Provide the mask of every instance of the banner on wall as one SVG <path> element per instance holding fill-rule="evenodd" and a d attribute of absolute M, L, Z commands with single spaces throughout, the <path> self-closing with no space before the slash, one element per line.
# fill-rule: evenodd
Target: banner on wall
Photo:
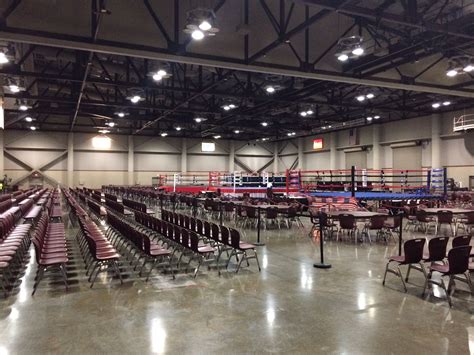
<path fill-rule="evenodd" d="M 357 128 L 353 128 L 349 130 L 349 144 L 350 146 L 355 145 L 359 145 L 359 137 L 358 130 Z"/>

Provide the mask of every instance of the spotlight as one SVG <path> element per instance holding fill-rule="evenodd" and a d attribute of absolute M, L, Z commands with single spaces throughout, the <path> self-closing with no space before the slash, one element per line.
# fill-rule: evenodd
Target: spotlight
<path fill-rule="evenodd" d="M 191 37 L 196 40 L 202 40 L 204 38 L 204 34 L 201 30 L 197 29 L 195 30 L 191 33 Z"/>
<path fill-rule="evenodd" d="M 355 98 L 360 102 L 363 102 L 364 101 L 366 97 L 364 95 L 360 95 Z"/>
<path fill-rule="evenodd" d="M 348 60 L 349 58 L 350 57 L 346 54 L 340 54 L 337 58 L 339 61 L 344 62 Z"/>
<path fill-rule="evenodd" d="M 203 31 L 207 31 L 211 29 L 212 27 L 212 25 L 206 20 L 205 20 L 201 22 L 198 27 Z"/>
<path fill-rule="evenodd" d="M 17 93 L 20 92 L 20 87 L 18 85 L 14 84 L 10 84 L 9 86 L 9 90 L 13 93 Z"/>
<path fill-rule="evenodd" d="M 433 102 L 432 107 L 436 109 L 440 107 L 442 105 L 439 103 L 434 103 Z"/>
<path fill-rule="evenodd" d="M 443 104 L 443 106 L 448 106 L 452 103 L 449 101 L 444 101 Z"/>
<path fill-rule="evenodd" d="M 451 69 L 447 71 L 446 74 L 449 77 L 453 77 L 457 75 L 458 74 L 457 70 L 453 69 Z"/>
<path fill-rule="evenodd" d="M 474 70 L 474 66 L 473 64 L 469 64 L 463 68 L 463 71 L 468 72 L 470 72 Z"/>
<path fill-rule="evenodd" d="M 352 54 L 357 55 L 355 56 L 360 56 L 364 53 L 364 49 L 361 47 L 359 46 L 357 47 L 352 50 Z"/>
<path fill-rule="evenodd" d="M 169 134 L 168 133 L 164 132 L 162 134 L 161 132 L 161 137 L 165 137 Z"/>
<path fill-rule="evenodd" d="M 37 128 L 34 126 L 32 126 L 31 125 L 30 130 L 35 131 Z"/>
<path fill-rule="evenodd" d="M 215 139 L 219 139 L 222 137 L 220 135 L 216 135 L 212 137 Z"/>
<path fill-rule="evenodd" d="M 376 96 L 372 93 L 368 93 L 366 96 L 367 99 L 372 99 Z"/>
<path fill-rule="evenodd" d="M 275 92 L 276 90 L 274 86 L 269 85 L 265 87 L 265 91 L 270 94 L 276 93 Z"/>
<path fill-rule="evenodd" d="M 25 121 L 28 122 L 32 122 L 33 120 L 33 118 L 29 116 L 27 116 L 26 118 L 25 116 Z"/>
<path fill-rule="evenodd" d="M 4 52 L 0 52 L 0 64 L 5 64 L 9 62 L 9 60 L 5 53 Z"/>
<path fill-rule="evenodd" d="M 265 127 L 269 126 L 268 125 L 268 123 L 266 122 L 262 122 L 261 125 Z"/>
<path fill-rule="evenodd" d="M 141 96 L 139 95 L 134 95 L 130 97 L 130 101 L 133 103 L 137 103 L 142 100 Z"/>

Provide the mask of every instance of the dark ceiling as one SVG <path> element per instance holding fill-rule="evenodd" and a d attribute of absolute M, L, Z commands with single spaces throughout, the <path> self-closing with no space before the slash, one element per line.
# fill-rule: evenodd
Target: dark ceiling
<path fill-rule="evenodd" d="M 10 79 L 19 82 L 27 90 L 14 94 L 5 89 L 6 127 L 26 129 L 33 125 L 42 130 L 97 132 L 101 127 L 120 134 L 156 135 L 165 132 L 170 136 L 207 137 L 218 135 L 224 138 L 252 140 L 261 138 L 284 139 L 293 131 L 297 136 L 348 127 L 429 115 L 435 112 L 469 109 L 474 106 L 474 81 L 470 72 L 451 79 L 445 75 L 448 59 L 454 55 L 473 55 L 474 6 L 467 1 L 426 0 L 344 1 L 304 0 L 297 1 L 267 0 L 188 1 L 184 0 L 64 1 L 44 0 L 32 1 L 11 0 L 3 2 L 0 37 L 15 59 L 0 68 L 5 85 Z M 207 6 L 215 11 L 220 32 L 196 45 L 184 31 L 187 11 L 197 6 Z M 356 34 L 363 36 L 366 54 L 343 64 L 337 61 L 335 54 L 338 39 Z M 153 80 L 149 73 L 163 68 L 172 75 L 158 83 Z M 431 105 L 437 101 L 450 101 L 451 105 L 434 110 Z M 360 103 L 354 97 L 371 92 L 376 96 Z M 19 99 L 32 107 L 26 113 L 17 109 Z M 128 98 L 138 93 L 145 98 L 135 105 Z M 314 114 L 302 118 L 299 111 L 313 109 Z M 232 102 L 238 107 L 226 112 L 222 107 Z M 278 89 L 271 95 L 264 90 L 268 84 Z M 377 121 L 367 122 L 366 117 L 381 116 Z M 206 118 L 201 124 L 194 122 L 195 117 Z M 25 121 L 26 115 L 35 118 L 31 124 Z M 113 129 L 105 125 L 112 120 L 116 123 Z M 124 118 L 117 117 L 116 112 L 127 112 Z"/>

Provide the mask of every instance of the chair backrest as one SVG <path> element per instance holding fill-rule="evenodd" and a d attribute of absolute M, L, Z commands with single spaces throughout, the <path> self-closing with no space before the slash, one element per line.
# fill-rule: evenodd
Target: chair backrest
<path fill-rule="evenodd" d="M 460 274 L 464 273 L 468 270 L 469 266 L 469 259 L 471 250 L 471 246 L 461 246 L 459 247 L 453 248 L 449 251 L 448 256 L 449 271 L 448 273 L 453 275 L 456 274 Z"/>
<path fill-rule="evenodd" d="M 265 210 L 267 220 L 268 219 L 274 219 L 278 217 L 278 209 L 274 207 L 270 207 Z"/>
<path fill-rule="evenodd" d="M 238 249 L 240 245 L 240 232 L 235 229 L 231 228 L 229 228 L 230 232 L 231 245 L 234 249 Z"/>
<path fill-rule="evenodd" d="M 439 211 L 437 214 L 438 223 L 452 223 L 453 217 L 453 213 L 450 211 Z"/>
<path fill-rule="evenodd" d="M 469 235 L 461 235 L 463 236 L 458 236 L 453 239 L 452 242 L 452 248 L 454 248 L 462 246 L 467 246 L 470 244 L 471 240 L 471 236 Z"/>
<path fill-rule="evenodd" d="M 467 219 L 467 224 L 474 224 L 474 211 L 472 212 L 465 213 L 465 215 Z"/>
<path fill-rule="evenodd" d="M 220 239 L 221 243 L 225 244 L 226 245 L 230 245 L 230 233 L 229 228 L 225 226 L 221 226 L 220 229 L 221 234 Z"/>
<path fill-rule="evenodd" d="M 377 216 L 372 216 L 370 219 L 370 223 L 369 228 L 371 229 L 380 230 L 384 228 L 384 224 L 386 220 L 386 216 L 380 215 L 375 215 Z"/>
<path fill-rule="evenodd" d="M 202 235 L 203 233 L 203 221 L 200 219 L 196 219 L 196 231 L 197 233 Z"/>
<path fill-rule="evenodd" d="M 436 237 L 431 239 L 430 239 L 428 244 L 429 254 L 429 260 L 432 261 L 441 261 L 445 258 L 446 254 L 447 244 L 450 238 L 446 237 Z"/>
<path fill-rule="evenodd" d="M 219 242 L 220 229 L 218 225 L 214 223 L 212 223 L 211 226 L 211 238 L 216 241 Z"/>
<path fill-rule="evenodd" d="M 354 216 L 350 214 L 343 214 L 339 215 L 339 222 L 341 229 L 351 229 L 355 228 L 356 224 L 356 221 Z"/>
<path fill-rule="evenodd" d="M 425 241 L 426 241 L 425 238 L 417 238 L 406 241 L 404 244 L 405 263 L 418 263 L 422 260 Z"/>
<path fill-rule="evenodd" d="M 191 250 L 195 252 L 198 252 L 199 237 L 198 236 L 195 232 L 191 231 L 190 233 L 189 231 L 190 244 Z"/>
<path fill-rule="evenodd" d="M 422 222 L 426 222 L 428 221 L 427 216 L 428 218 L 428 215 L 424 210 L 420 209 L 416 212 L 416 217 L 417 221 Z"/>
<path fill-rule="evenodd" d="M 181 245 L 182 245 L 187 248 L 189 248 L 189 231 L 185 229 L 182 229 L 180 233 L 181 235 Z"/>
<path fill-rule="evenodd" d="M 209 239 L 210 237 L 211 239 L 211 226 L 210 222 L 206 221 L 204 221 L 203 225 L 204 229 L 204 233 L 205 237 Z"/>
<path fill-rule="evenodd" d="M 247 206 L 245 207 L 246 215 L 248 218 L 256 218 L 257 216 L 257 211 L 255 207 L 249 206 Z"/>

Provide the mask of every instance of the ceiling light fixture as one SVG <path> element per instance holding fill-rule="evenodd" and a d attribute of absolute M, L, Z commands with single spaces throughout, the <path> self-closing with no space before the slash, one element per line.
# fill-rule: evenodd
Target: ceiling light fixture
<path fill-rule="evenodd" d="M 131 97 L 130 100 L 133 103 L 137 103 L 142 100 L 141 96 L 137 95 L 135 95 Z"/>
<path fill-rule="evenodd" d="M 269 126 L 268 125 L 268 123 L 266 122 L 261 122 L 261 125 L 265 127 Z"/>
<path fill-rule="evenodd" d="M 365 119 L 369 122 L 373 120 L 373 117 L 370 116 Z"/>
<path fill-rule="evenodd" d="M 221 108 L 225 110 L 226 111 L 227 111 L 237 108 L 237 106 L 235 104 L 231 103 L 226 103 L 222 105 Z"/>
<path fill-rule="evenodd" d="M 111 121 L 106 123 L 110 128 L 111 126 L 111 128 L 115 126 L 115 122 Z"/>
<path fill-rule="evenodd" d="M 240 132 L 240 130 L 234 130 L 235 135 L 236 134 L 239 134 Z"/>
<path fill-rule="evenodd" d="M 202 8 L 197 8 L 192 10 L 187 13 L 186 28 L 182 31 L 190 35 L 195 40 L 201 40 L 207 36 L 215 36 L 219 30 L 216 26 L 216 17 L 214 12 L 212 9 Z"/>
<path fill-rule="evenodd" d="M 30 130 L 35 131 L 37 128 L 34 126 L 32 126 L 31 125 Z"/>
<path fill-rule="evenodd" d="M 372 99 L 376 96 L 372 93 L 368 93 L 366 96 L 367 99 Z"/>
<path fill-rule="evenodd" d="M 26 118 L 25 116 L 25 121 L 28 122 L 32 122 L 33 120 L 33 118 L 29 116 L 27 116 Z"/>
<path fill-rule="evenodd" d="M 216 135 L 212 137 L 215 139 L 219 139 L 222 137 L 220 135 Z"/>
<path fill-rule="evenodd" d="M 448 106 L 452 103 L 449 101 L 444 101 L 443 104 L 443 106 Z"/>
<path fill-rule="evenodd" d="M 346 62 L 347 60 L 352 59 L 359 57 L 365 53 L 363 46 L 363 36 L 351 36 L 349 37 L 340 38 L 337 44 L 337 49 L 335 55 L 338 60 L 342 62 Z"/>
<path fill-rule="evenodd" d="M 169 134 L 165 132 L 164 132 L 160 134 L 162 138 L 163 137 L 165 137 Z"/>
<path fill-rule="evenodd" d="M 270 85 L 269 85 L 265 87 L 265 91 L 270 94 L 276 93 L 275 92 L 276 90 L 274 86 Z"/>
<path fill-rule="evenodd" d="M 117 111 L 119 112 L 115 112 L 115 116 L 116 115 L 121 118 L 123 118 L 127 115 L 129 114 L 123 111 Z"/>
<path fill-rule="evenodd" d="M 194 120 L 196 123 L 200 123 L 206 120 L 206 119 L 201 117 L 198 117 L 194 118 Z"/>
<path fill-rule="evenodd" d="M 357 101 L 362 102 L 364 101 L 366 97 L 364 95 L 360 95 L 356 97 Z"/>
<path fill-rule="evenodd" d="M 179 126 L 175 127 L 176 131 L 180 131 L 183 129 Z"/>
<path fill-rule="evenodd" d="M 374 118 L 374 119 L 378 119 L 381 117 L 379 115 L 375 115 Z"/>
<path fill-rule="evenodd" d="M 436 109 L 440 107 L 442 105 L 439 103 L 434 103 L 433 102 L 432 107 Z"/>

